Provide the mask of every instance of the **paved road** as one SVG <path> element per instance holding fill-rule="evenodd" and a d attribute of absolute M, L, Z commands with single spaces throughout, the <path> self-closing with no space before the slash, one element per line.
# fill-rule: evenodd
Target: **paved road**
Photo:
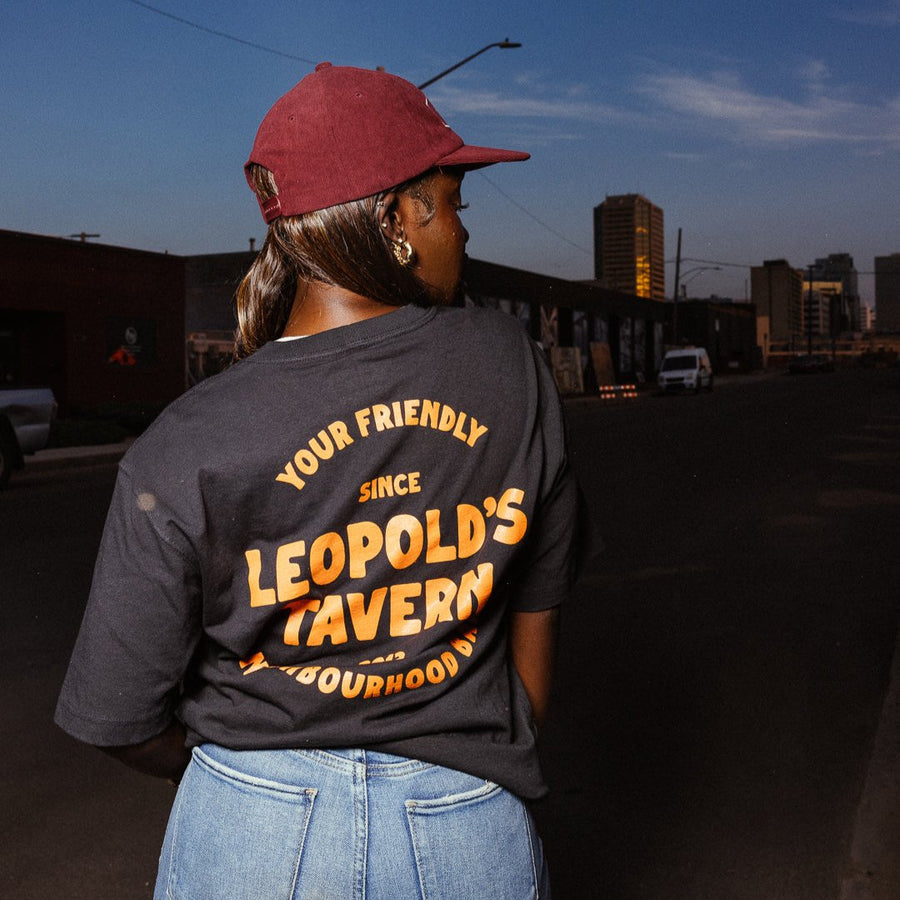
<path fill-rule="evenodd" d="M 574 458 L 606 545 L 565 615 L 555 706 L 544 735 L 544 754 L 553 793 L 537 810 L 554 873 L 556 900 L 605 897 L 614 900 L 895 900 L 900 894 L 888 844 L 899 847 L 896 700 L 890 686 L 900 607 L 900 380 L 894 370 L 798 378 L 757 378 L 718 386 L 712 395 L 641 399 L 605 406 L 595 399 L 569 402 Z M 148 897 L 172 789 L 129 772 L 57 731 L 49 719 L 82 608 L 114 473 L 110 465 L 26 473 L 0 499 L 0 618 L 5 650 L 0 667 L 0 699 L 7 714 L 6 764 L 0 787 L 0 896 L 27 900 L 55 897 L 124 900 Z"/>
<path fill-rule="evenodd" d="M 900 897 L 896 873 L 870 843 L 851 859 L 853 833 L 893 823 L 894 853 L 898 847 L 896 768 L 900 747 L 890 757 L 894 786 L 857 829 L 857 816 L 890 676 L 900 605 L 900 380 L 896 371 L 771 378 L 723 386 L 711 395 L 640 399 L 640 408 L 571 405 L 574 457 L 609 546 L 566 616 L 556 704 L 545 747 L 554 793 L 540 815 L 562 898 L 831 900 L 859 873 L 860 854 L 873 871 L 853 896 Z"/>

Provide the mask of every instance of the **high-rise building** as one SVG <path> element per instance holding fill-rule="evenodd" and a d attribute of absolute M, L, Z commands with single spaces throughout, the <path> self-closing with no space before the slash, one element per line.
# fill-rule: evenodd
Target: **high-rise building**
<path fill-rule="evenodd" d="M 755 304 L 760 325 L 760 345 L 767 354 L 770 342 L 789 341 L 803 336 L 803 273 L 783 259 L 764 261 L 763 265 L 751 267 L 751 300 Z"/>
<path fill-rule="evenodd" d="M 843 331 L 856 331 L 860 329 L 860 299 L 858 289 L 858 275 L 851 255 L 847 253 L 830 254 L 825 258 L 818 258 L 812 268 L 812 280 L 816 291 L 815 283 L 839 283 L 839 290 L 833 293 L 833 304 L 831 328 L 834 334 Z"/>
<path fill-rule="evenodd" d="M 807 336 L 824 337 L 835 337 L 842 331 L 848 330 L 847 318 L 843 311 L 845 299 L 840 281 L 830 281 L 814 280 L 810 282 L 807 276 L 803 278 L 803 300 L 801 305 L 802 333 Z"/>
<path fill-rule="evenodd" d="M 895 253 L 888 256 L 875 257 L 875 286 L 876 332 L 900 332 L 900 253 Z"/>
<path fill-rule="evenodd" d="M 640 194 L 607 196 L 594 210 L 595 278 L 608 288 L 659 301 L 665 300 L 665 269 L 663 211 Z"/>

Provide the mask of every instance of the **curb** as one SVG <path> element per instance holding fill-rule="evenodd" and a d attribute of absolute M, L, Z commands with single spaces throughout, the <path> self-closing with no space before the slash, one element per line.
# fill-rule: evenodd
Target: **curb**
<path fill-rule="evenodd" d="M 115 444 L 66 447 L 45 449 L 25 457 L 24 473 L 31 473 L 117 462 L 125 453 L 133 442 L 134 438 Z M 603 398 L 600 393 L 569 394 L 561 397 L 564 403 L 597 401 L 600 406 L 616 406 L 627 405 L 643 397 L 656 394 L 655 383 L 644 383 L 638 387 L 634 395 L 627 397 Z M 775 373 L 769 370 L 746 373 L 727 374 L 720 377 L 716 376 L 716 386 L 737 385 L 772 377 Z"/>
<path fill-rule="evenodd" d="M 24 473 L 30 473 L 116 462 L 123 456 L 130 446 L 131 441 L 116 444 L 52 448 L 39 451 L 25 458 Z"/>

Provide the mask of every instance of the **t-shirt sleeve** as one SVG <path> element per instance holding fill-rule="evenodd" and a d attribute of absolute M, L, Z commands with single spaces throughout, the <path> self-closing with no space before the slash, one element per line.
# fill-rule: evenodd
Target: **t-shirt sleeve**
<path fill-rule="evenodd" d="M 575 525 L 578 502 L 575 481 L 567 466 L 560 474 L 552 491 L 538 509 L 533 533 L 523 549 L 523 557 L 515 582 L 511 609 L 518 612 L 534 612 L 560 605 L 568 598 L 574 581 L 575 559 Z"/>
<path fill-rule="evenodd" d="M 76 738 L 102 747 L 140 743 L 163 731 L 173 716 L 183 675 L 200 633 L 200 576 L 188 541 L 160 499 L 151 490 L 136 490 L 129 475 L 121 469 L 106 522 L 87 607 L 56 709 L 55 722 Z"/>
<path fill-rule="evenodd" d="M 534 348 L 539 388 L 538 424 L 533 437 L 541 442 L 540 452 L 543 462 L 542 490 L 516 572 L 511 604 L 514 611 L 522 612 L 538 611 L 559 605 L 568 598 L 574 581 L 577 552 L 577 529 L 579 500 L 577 483 L 568 462 L 563 410 L 552 375 L 539 350 Z"/>

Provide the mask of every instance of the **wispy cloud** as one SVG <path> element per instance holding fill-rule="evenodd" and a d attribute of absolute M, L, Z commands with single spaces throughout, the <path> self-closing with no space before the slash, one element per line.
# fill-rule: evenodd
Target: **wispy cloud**
<path fill-rule="evenodd" d="M 802 81 L 811 89 L 820 89 L 830 80 L 831 74 L 830 70 L 825 60 L 815 59 L 808 61 L 799 68 L 798 74 Z"/>
<path fill-rule="evenodd" d="M 649 75 L 640 79 L 634 88 L 642 103 L 616 105 L 596 99 L 597 88 L 589 85 L 551 85 L 539 75 L 520 76 L 514 87 L 501 92 L 469 86 L 443 85 L 434 95 L 435 105 L 447 115 L 467 114 L 518 119 L 539 131 L 546 141 L 575 140 L 579 135 L 579 126 L 630 125 L 655 130 L 690 131 L 693 135 L 745 144 L 791 147 L 828 143 L 852 147 L 855 153 L 875 155 L 900 148 L 900 96 L 877 103 L 860 102 L 850 86 L 840 85 L 825 60 L 813 58 L 795 67 L 793 84 L 787 85 L 793 96 L 761 93 L 748 86 L 738 74 L 727 70 L 705 75 L 683 72 Z"/>
<path fill-rule="evenodd" d="M 525 118 L 579 121 L 593 124 L 636 119 L 636 114 L 632 111 L 593 101 L 585 96 L 586 91 L 582 88 L 561 90 L 557 96 L 538 96 L 536 92 L 514 96 L 504 93 L 446 87 L 434 96 L 435 106 L 445 113 L 484 115 Z"/>
<path fill-rule="evenodd" d="M 802 72 L 806 98 L 797 100 L 754 92 L 730 72 L 705 77 L 683 73 L 649 76 L 640 83 L 638 90 L 647 99 L 678 115 L 683 124 L 697 123 L 704 127 L 719 126 L 723 136 L 747 142 L 789 145 L 830 142 L 882 148 L 900 148 L 900 97 L 877 106 L 856 102 L 845 97 L 846 92 L 836 88 L 829 91 L 827 66 L 815 61 Z"/>

